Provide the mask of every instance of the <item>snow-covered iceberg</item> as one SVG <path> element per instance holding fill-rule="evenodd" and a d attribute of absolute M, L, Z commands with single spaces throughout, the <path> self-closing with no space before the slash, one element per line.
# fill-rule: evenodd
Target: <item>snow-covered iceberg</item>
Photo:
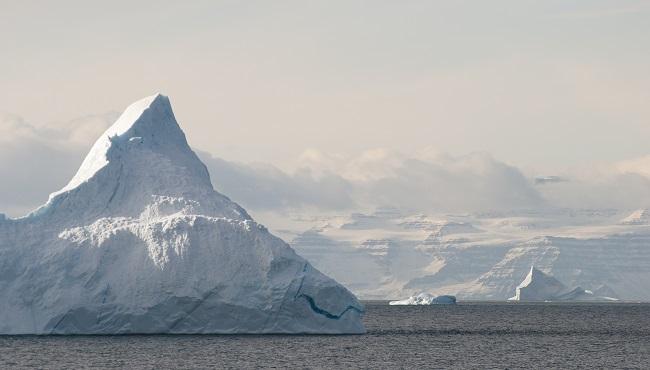
<path fill-rule="evenodd" d="M 61 190 L 51 195 L 47 203 L 27 216 L 19 219 L 0 218 L 0 334 L 68 334 L 179 333 L 363 333 L 364 329 L 361 319 L 363 307 L 347 289 L 314 268 L 287 245 L 250 217 L 241 207 L 213 189 L 207 169 L 190 148 L 182 131 L 176 121 L 167 96 L 156 95 L 134 103 L 96 142 L 71 181 Z"/>
<path fill-rule="evenodd" d="M 449 295 L 435 296 L 428 293 L 421 293 L 417 295 L 412 296 L 404 300 L 390 301 L 388 305 L 425 305 L 448 304 L 456 304 L 456 297 Z"/>
<path fill-rule="evenodd" d="M 577 287 L 571 289 L 555 278 L 532 266 L 529 273 L 516 289 L 516 294 L 508 300 L 515 301 L 615 301 L 615 298 L 595 296 L 592 291 Z"/>

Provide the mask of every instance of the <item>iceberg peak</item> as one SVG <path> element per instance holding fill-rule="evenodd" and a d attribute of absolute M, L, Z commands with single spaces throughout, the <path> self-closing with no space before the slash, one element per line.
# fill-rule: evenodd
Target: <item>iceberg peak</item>
<path fill-rule="evenodd" d="M 179 197 L 200 198 L 207 194 L 225 198 L 213 190 L 207 169 L 188 145 L 185 135 L 176 120 L 168 98 L 160 93 L 140 100 L 130 105 L 114 123 L 96 141 L 75 175 L 65 187 L 52 194 L 45 205 L 30 214 L 32 216 L 45 213 L 57 202 L 57 208 L 75 209 L 74 213 L 83 213 L 93 217 L 98 214 L 113 210 L 123 215 L 137 212 L 143 208 L 153 195 Z M 222 201 L 222 205 L 229 209 L 216 215 L 236 218 L 249 218 L 241 208 L 234 210 L 234 203 Z M 62 202 L 68 205 L 62 206 Z"/>
<path fill-rule="evenodd" d="M 577 287 L 570 289 L 564 284 L 551 275 L 547 274 L 531 265 L 531 269 L 525 279 L 517 286 L 515 296 L 510 298 L 511 301 L 562 301 L 595 300 L 615 300 L 617 299 L 606 297 L 599 297 L 594 295 L 592 291 Z"/>
<path fill-rule="evenodd" d="M 529 285 L 534 281 L 538 279 L 547 279 L 551 277 L 532 265 L 526 278 L 520 283 L 519 287 L 525 287 Z"/>
<path fill-rule="evenodd" d="M 56 195 L 75 188 L 92 177 L 95 173 L 108 164 L 108 152 L 112 145 L 122 136 L 131 131 L 136 131 L 136 127 L 141 129 L 137 131 L 148 131 L 152 134 L 158 130 L 156 126 L 169 120 L 159 118 L 171 117 L 175 123 L 173 113 L 169 99 L 165 96 L 159 93 L 154 95 L 144 98 L 128 106 L 115 123 L 108 128 L 97 140 L 84 160 L 76 174 L 64 188 L 52 194 L 50 198 Z M 182 136 L 182 132 L 176 123 L 176 127 Z"/>

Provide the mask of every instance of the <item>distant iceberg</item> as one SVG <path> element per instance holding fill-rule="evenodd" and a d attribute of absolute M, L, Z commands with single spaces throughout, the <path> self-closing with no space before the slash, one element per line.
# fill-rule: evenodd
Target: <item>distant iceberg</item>
<path fill-rule="evenodd" d="M 511 301 L 617 301 L 616 298 L 596 296 L 592 291 L 578 287 L 571 289 L 555 278 L 532 266 L 527 276 L 517 287 L 515 296 L 508 299 Z"/>
<path fill-rule="evenodd" d="M 412 296 L 404 300 L 392 301 L 389 302 L 389 305 L 425 305 L 448 304 L 456 304 L 456 297 L 450 295 L 434 296 L 430 294 L 426 293 L 421 293 L 417 295 Z"/>

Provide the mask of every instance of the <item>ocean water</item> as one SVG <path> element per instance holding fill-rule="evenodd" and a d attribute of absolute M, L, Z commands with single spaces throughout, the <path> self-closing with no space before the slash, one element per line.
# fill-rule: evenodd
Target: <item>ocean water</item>
<path fill-rule="evenodd" d="M 367 312 L 364 319 L 368 333 L 364 335 L 328 336 L 300 335 L 296 336 L 276 335 L 267 336 L 253 335 L 224 336 L 214 335 L 190 336 L 8 336 L 0 337 L 0 368 L 149 368 L 258 368 L 265 367 L 288 368 L 409 368 L 414 367 L 437 368 L 650 368 L 650 304 L 617 303 L 613 304 L 573 303 L 556 304 L 462 303 L 455 306 L 390 306 L 385 302 L 365 302 Z"/>

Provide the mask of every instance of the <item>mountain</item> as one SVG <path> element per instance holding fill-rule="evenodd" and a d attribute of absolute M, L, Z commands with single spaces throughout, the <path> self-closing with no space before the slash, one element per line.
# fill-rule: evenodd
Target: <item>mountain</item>
<path fill-rule="evenodd" d="M 168 97 L 156 95 L 141 100 L 128 107 L 116 122 L 95 143 L 76 174 L 64 188 L 52 194 L 47 203 L 25 217 L 17 219 L 0 218 L 0 334 L 95 334 L 162 333 L 363 333 L 361 318 L 363 307 L 348 290 L 316 269 L 281 240 L 251 218 L 244 209 L 213 189 L 207 169 L 190 148 L 175 118 Z"/>
<path fill-rule="evenodd" d="M 492 213 L 446 214 L 433 212 L 425 215 L 402 210 L 400 215 L 383 218 L 370 212 L 362 216 L 357 212 L 349 216 L 336 214 L 307 217 L 299 212 L 282 225 L 281 217 L 268 218 L 271 227 L 285 237 L 297 251 L 313 263 L 315 267 L 349 287 L 354 293 L 365 299 L 393 299 L 427 292 L 433 295 L 455 295 L 461 300 L 505 300 L 513 295 L 517 286 L 533 265 L 545 271 L 553 271 L 554 277 L 570 287 L 582 287 L 595 295 L 635 301 L 650 301 L 650 247 L 650 225 L 619 223 L 628 211 L 582 209 L 505 210 Z M 354 228 L 344 227 L 360 219 L 383 220 Z"/>

